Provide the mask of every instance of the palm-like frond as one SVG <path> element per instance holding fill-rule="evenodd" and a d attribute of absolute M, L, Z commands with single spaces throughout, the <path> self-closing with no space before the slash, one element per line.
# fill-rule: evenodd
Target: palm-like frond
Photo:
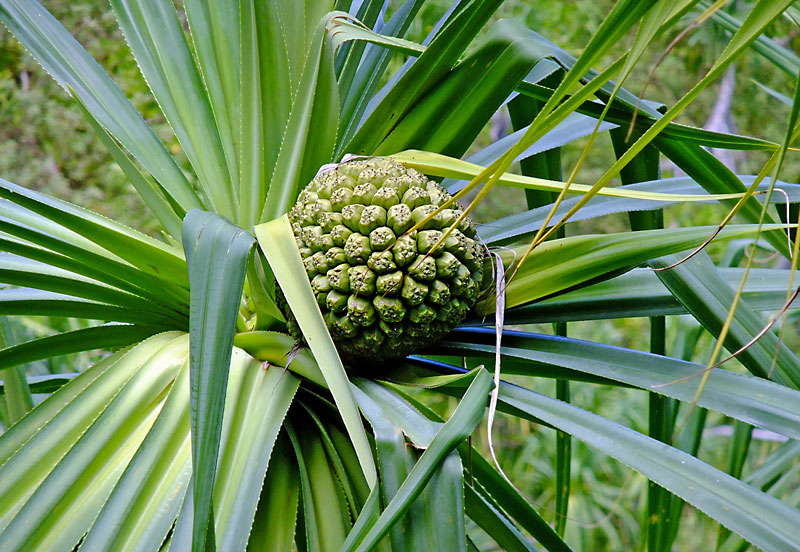
<path fill-rule="evenodd" d="M 706 242 L 714 227 L 664 228 L 658 209 L 681 202 L 719 202 L 740 209 L 741 223 L 724 227 L 717 240 L 760 240 L 790 258 L 784 226 L 769 206 L 784 197 L 752 195 L 779 184 L 792 204 L 800 194 L 797 185 L 730 172 L 703 147 L 765 151 L 773 156 L 767 167 L 779 166 L 795 131 L 790 123 L 784 143 L 687 127 L 673 119 L 750 46 L 786 72 L 797 74 L 797 62 L 763 33 L 791 2 L 760 0 L 742 23 L 721 13 L 713 17 L 734 35 L 710 73 L 670 109 L 640 99 L 610 79 L 625 80 L 654 39 L 681 26 L 692 3 L 619 1 L 577 59 L 534 31 L 512 21 L 491 21 L 502 1 L 456 0 L 421 45 L 403 38 L 424 1 L 408 0 L 392 10 L 388 1 L 184 2 L 180 12 L 170 3 L 111 0 L 124 37 L 190 164 L 180 167 L 119 89 L 72 36 L 34 0 L 8 0 L 0 4 L 0 19 L 79 105 L 86 118 L 159 221 L 167 239 L 159 241 L 80 208 L 0 179 L 0 283 L 0 314 L 49 315 L 101 321 L 99 325 L 18 342 L 9 328 L 0 328 L 3 377 L 0 448 L 0 548 L 70 550 L 205 550 L 475 550 L 485 534 L 504 549 L 565 551 L 571 438 L 583 441 L 652 480 L 646 524 L 650 550 L 670 550 L 684 500 L 735 532 L 719 534 L 725 550 L 739 547 L 741 538 L 765 550 L 800 550 L 796 489 L 775 484 L 799 454 L 800 361 L 776 333 L 750 343 L 784 301 L 797 269 L 762 269 L 742 288 L 743 302 L 728 321 L 741 269 L 716 266 L 705 252 L 671 270 L 654 273 Z M 504 289 L 506 325 L 651 316 L 651 354 L 568 338 L 505 330 L 501 344 L 494 341 L 495 298 L 481 301 L 473 317 L 431 349 L 363 378 L 365 367 L 342 365 L 316 303 L 284 213 L 320 167 L 346 155 L 392 155 L 458 190 L 512 186 L 525 188 L 528 207 L 478 226 L 479 234 L 514 274 Z M 555 528 L 467 439 L 480 423 L 493 386 L 485 367 L 497 353 L 506 380 L 499 382 L 497 410 L 558 431 Z M 671 442 L 680 403 L 714 410 L 741 422 L 729 474 L 697 458 L 697 446 Z M 568 403 L 570 381 L 638 389 L 650 394 L 650 436 Z M 663 316 L 688 313 L 732 352 L 749 345 L 738 357 L 749 375 L 668 356 Z M 600 180 L 582 185 L 562 176 L 559 148 L 577 139 L 611 131 L 616 157 Z M 100 348 L 114 351 L 75 377 L 26 377 L 20 366 L 39 359 Z M 629 212 L 632 232 L 556 237 L 529 247 L 556 221 L 585 219 Z M 741 474 L 751 425 L 788 438 L 755 472 Z M 508 104 L 515 132 L 480 151 L 469 151 L 488 120 Z M 275 303 L 279 286 L 310 347 L 297 348 Z M 600 71 L 594 71 L 638 24 L 634 45 Z M 455 396 L 459 403 L 446 419 L 431 408 L 428 398 Z M 536 377 L 558 380 L 556 400 L 532 390 Z M 660 154 L 684 170 L 687 178 L 660 178 Z M 409 56 L 391 75 L 392 54 Z M 31 393 L 50 394 L 34 409 Z M 507 172 L 518 161 L 523 175 Z M 618 175 L 624 187 L 607 187 Z"/>

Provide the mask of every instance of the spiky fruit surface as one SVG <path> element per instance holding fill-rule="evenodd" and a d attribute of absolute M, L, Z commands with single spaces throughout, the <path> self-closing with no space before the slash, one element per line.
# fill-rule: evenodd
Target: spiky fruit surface
<path fill-rule="evenodd" d="M 446 231 L 462 213 L 458 208 L 446 208 L 416 230 L 410 229 L 451 197 L 443 188 L 420 173 L 388 158 L 372 158 L 339 164 L 334 170 L 318 175 L 301 193 L 289 217 L 311 285 L 332 336 L 342 356 L 348 360 L 381 360 L 406 356 L 441 338 L 462 321 L 479 296 L 484 273 L 484 250 L 467 218 L 459 224 L 439 247 L 434 247 Z M 291 312 L 286 312 L 290 330 L 299 339 L 300 333 Z"/>

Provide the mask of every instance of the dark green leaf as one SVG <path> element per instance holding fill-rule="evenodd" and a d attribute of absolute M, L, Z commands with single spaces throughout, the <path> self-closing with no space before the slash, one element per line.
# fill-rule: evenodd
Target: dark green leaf
<path fill-rule="evenodd" d="M 779 551 L 800 550 L 795 531 L 800 521 L 800 511 L 702 462 L 690 455 L 591 413 L 568 404 L 509 384 L 502 384 L 501 389 L 502 399 L 530 414 L 541 418 L 624 463 L 674 493 L 756 545 L 766 550 Z"/>
<path fill-rule="evenodd" d="M 408 508 L 448 455 L 471 433 L 482 417 L 488 395 L 492 385 L 490 375 L 485 370 L 481 369 L 476 372 L 475 378 L 448 422 L 440 429 L 381 515 L 362 540 L 353 543 L 358 543 L 358 551 L 369 550 L 386 535 L 395 522 Z"/>
<path fill-rule="evenodd" d="M 718 336 L 733 304 L 736 291 L 719 277 L 707 254 L 703 252 L 669 270 L 657 272 L 659 278 L 692 315 L 713 335 Z M 739 354 L 736 358 L 752 373 L 762 378 L 771 378 L 791 388 L 800 389 L 800 360 L 775 333 L 768 331 L 761 338 Z M 734 353 L 747 344 L 766 327 L 767 320 L 748 306 L 746 300 L 740 299 L 725 340 L 725 348 Z M 652 261 L 653 267 L 666 267 L 680 260 L 679 256 L 671 256 Z"/>
<path fill-rule="evenodd" d="M 411 66 L 382 98 L 377 106 L 368 116 L 350 142 L 340 148 L 339 153 L 350 153 L 360 155 L 371 154 L 385 138 L 396 124 L 406 115 L 415 102 L 430 90 L 456 63 L 459 57 L 472 39 L 488 20 L 500 4 L 499 0 L 473 0 L 463 4 L 463 8 L 455 15 L 450 18 L 425 51 Z"/>
<path fill-rule="evenodd" d="M 163 327 L 143 325 L 117 324 L 110 324 L 76 330 L 39 338 L 0 350 L 0 369 L 7 368 L 47 358 L 84 351 L 108 349 L 126 346 L 140 341 L 150 336 L 168 329 Z"/>
<path fill-rule="evenodd" d="M 538 365 L 552 365 L 588 373 L 622 382 L 688 402 L 692 401 L 705 367 L 699 364 L 648 353 L 572 339 L 519 332 L 504 331 L 502 352 L 504 373 L 537 375 Z M 794 438 L 800 437 L 800 417 L 795 406 L 800 399 L 800 393 L 764 379 L 715 368 L 710 374 L 698 401 L 699 405 Z M 491 328 L 459 330 L 451 336 L 462 341 L 445 341 L 430 350 L 438 354 L 492 356 L 494 352 Z"/>

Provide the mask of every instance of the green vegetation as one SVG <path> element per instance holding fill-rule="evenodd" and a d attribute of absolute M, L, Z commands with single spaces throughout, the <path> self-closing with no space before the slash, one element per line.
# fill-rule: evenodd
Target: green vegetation
<path fill-rule="evenodd" d="M 54 19 L 34 0 L 7 0 L 0 5 L 0 68 L 0 227 L 0 375 L 0 549 L 280 550 L 708 550 L 798 550 L 800 366 L 795 304 L 770 328 L 796 283 L 797 257 L 780 221 L 800 200 L 796 151 L 798 12 L 785 0 L 710 7 L 702 2 L 512 2 L 468 0 L 254 2 L 157 4 L 135 0 L 45 2 Z M 471 211 L 498 275 L 458 329 L 411 357 L 376 368 L 370 348 L 376 334 L 369 305 L 418 308 L 392 289 L 326 319 L 318 309 L 321 282 L 303 263 L 317 237 L 299 251 L 287 213 L 318 169 L 349 154 L 387 156 L 442 183 L 459 201 L 431 214 L 446 250 L 460 212 Z M 732 208 L 738 213 L 709 246 L 688 260 Z M 358 355 L 342 346 L 340 329 L 358 328 Z M 498 367 L 504 382 L 495 390 L 491 374 Z M 506 327 L 500 346 L 495 341 L 495 324 Z M 446 255 L 431 244 L 428 261 Z M 669 45 L 684 30 L 690 31 L 663 57 Z"/>

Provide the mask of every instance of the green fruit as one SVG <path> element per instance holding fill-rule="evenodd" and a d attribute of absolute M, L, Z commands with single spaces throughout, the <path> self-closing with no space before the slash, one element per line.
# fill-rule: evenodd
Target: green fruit
<path fill-rule="evenodd" d="M 408 355 L 443 337 L 464 319 L 483 289 L 485 252 L 470 221 L 466 218 L 442 241 L 443 237 L 462 213 L 455 204 L 449 205 L 416 229 L 411 230 L 451 197 L 446 191 L 420 173 L 388 158 L 373 158 L 339 164 L 335 169 L 318 175 L 301 193 L 289 217 L 312 288 L 332 336 L 342 356 L 349 361 L 390 359 Z M 290 331 L 300 340 L 299 328 L 284 301 L 279 301 L 289 321 Z"/>

